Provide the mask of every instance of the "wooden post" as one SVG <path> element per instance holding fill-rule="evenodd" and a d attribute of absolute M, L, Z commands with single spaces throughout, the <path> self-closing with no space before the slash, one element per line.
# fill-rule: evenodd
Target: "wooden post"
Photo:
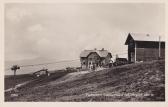
<path fill-rule="evenodd" d="M 135 54 L 134 52 L 135 56 L 135 64 L 136 62 L 136 52 L 137 54 L 136 50 L 137 51 L 136 47 L 137 49 L 136 43 L 135 41 Z"/>
<path fill-rule="evenodd" d="M 14 83 L 13 87 L 15 88 L 16 82 L 16 68 L 14 71 L 13 81 Z"/>

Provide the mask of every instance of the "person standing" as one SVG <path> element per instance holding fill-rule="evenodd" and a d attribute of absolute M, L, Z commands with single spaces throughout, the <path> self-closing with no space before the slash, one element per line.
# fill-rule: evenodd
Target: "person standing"
<path fill-rule="evenodd" d="M 109 68 L 111 68 L 113 64 L 113 61 L 111 59 L 109 63 Z"/>

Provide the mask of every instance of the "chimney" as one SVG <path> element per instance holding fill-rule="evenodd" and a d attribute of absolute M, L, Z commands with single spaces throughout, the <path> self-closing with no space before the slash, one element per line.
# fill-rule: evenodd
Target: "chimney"
<path fill-rule="evenodd" d="M 102 51 L 104 51 L 104 48 L 102 48 Z"/>

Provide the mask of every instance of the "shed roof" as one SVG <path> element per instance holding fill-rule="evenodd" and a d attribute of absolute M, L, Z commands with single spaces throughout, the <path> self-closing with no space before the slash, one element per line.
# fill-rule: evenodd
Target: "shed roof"
<path fill-rule="evenodd" d="M 126 40 L 125 44 L 127 45 L 129 41 L 131 38 L 135 41 L 146 41 L 159 42 L 159 38 L 159 35 L 150 34 L 138 33 L 129 33 Z M 160 40 L 160 41 L 164 42 L 165 40 L 165 38 L 163 36 L 160 36 L 161 37 Z"/>
<path fill-rule="evenodd" d="M 109 53 L 112 57 L 111 53 L 106 50 L 85 50 L 81 52 L 80 57 L 87 57 L 90 53 L 95 52 L 101 57 L 106 57 Z"/>

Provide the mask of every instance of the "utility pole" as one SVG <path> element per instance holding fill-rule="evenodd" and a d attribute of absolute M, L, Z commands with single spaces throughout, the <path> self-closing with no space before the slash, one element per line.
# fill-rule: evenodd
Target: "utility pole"
<path fill-rule="evenodd" d="M 16 81 L 16 70 L 21 68 L 17 65 L 13 65 L 11 68 L 12 71 L 13 69 L 14 73 L 13 79 L 14 81 L 14 87 L 15 89 Z"/>
<path fill-rule="evenodd" d="M 137 52 L 137 45 L 135 41 L 135 54 L 134 52 L 135 56 L 135 61 L 134 59 L 135 62 L 133 63 L 136 63 L 136 59 L 137 55 L 136 56 Z"/>
<path fill-rule="evenodd" d="M 161 37 L 159 35 L 159 60 L 161 56 L 161 40 L 160 42 Z"/>

